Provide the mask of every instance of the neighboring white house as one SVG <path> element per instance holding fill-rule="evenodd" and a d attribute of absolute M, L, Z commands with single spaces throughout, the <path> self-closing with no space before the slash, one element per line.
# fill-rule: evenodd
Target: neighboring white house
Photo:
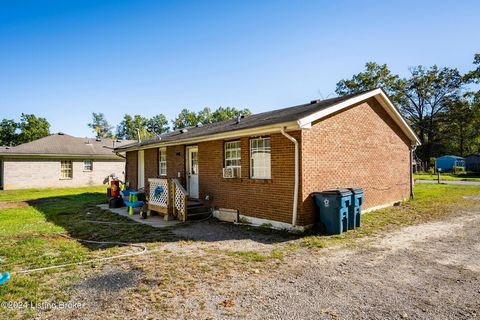
<path fill-rule="evenodd" d="M 0 147 L 0 188 L 5 190 L 9 189 L 74 187 L 101 185 L 108 181 L 108 176 L 113 174 L 122 180 L 124 179 L 125 163 L 123 156 L 114 154 L 111 148 L 131 142 L 129 141 L 115 141 L 111 139 L 80 138 L 61 133 L 57 133 L 31 142 L 12 147 Z"/>

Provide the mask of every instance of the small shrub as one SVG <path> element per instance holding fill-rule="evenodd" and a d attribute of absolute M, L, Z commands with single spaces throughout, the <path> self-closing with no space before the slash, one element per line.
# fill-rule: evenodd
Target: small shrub
<path fill-rule="evenodd" d="M 456 174 L 465 174 L 466 172 L 465 167 L 459 166 L 454 166 L 453 169 L 453 173 Z"/>
<path fill-rule="evenodd" d="M 434 167 L 430 167 L 428 170 L 428 173 L 431 175 L 435 174 L 435 168 Z"/>

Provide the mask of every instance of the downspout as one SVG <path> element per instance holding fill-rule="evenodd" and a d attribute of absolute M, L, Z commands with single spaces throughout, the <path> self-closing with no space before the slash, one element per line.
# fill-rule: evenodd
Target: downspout
<path fill-rule="evenodd" d="M 298 142 L 296 139 L 285 132 L 283 126 L 281 129 L 281 134 L 285 136 L 287 138 L 294 143 L 295 149 L 295 154 L 294 159 L 295 157 L 294 163 L 295 161 L 294 168 L 294 197 L 293 201 L 292 218 L 292 226 L 295 227 L 297 223 L 297 213 L 298 201 L 299 179 L 299 153 Z"/>
<path fill-rule="evenodd" d="M 126 159 L 126 156 L 121 155 L 119 152 L 115 152 L 115 155 L 121 158 Z"/>
<path fill-rule="evenodd" d="M 414 200 L 414 187 L 413 170 L 413 152 L 415 151 L 416 147 L 417 146 L 412 145 L 410 149 L 410 199 Z"/>

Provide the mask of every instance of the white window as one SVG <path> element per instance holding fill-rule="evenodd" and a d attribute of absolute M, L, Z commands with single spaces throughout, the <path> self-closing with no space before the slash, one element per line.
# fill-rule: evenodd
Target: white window
<path fill-rule="evenodd" d="M 83 170 L 86 171 L 93 171 L 93 161 L 91 160 L 84 160 L 83 163 Z"/>
<path fill-rule="evenodd" d="M 159 175 L 166 176 L 167 174 L 167 163 L 166 148 L 159 148 Z"/>
<path fill-rule="evenodd" d="M 236 167 L 241 167 L 241 152 L 240 141 L 228 141 L 230 142 L 225 142 L 225 168 Z"/>
<path fill-rule="evenodd" d="M 271 153 L 270 138 L 259 138 L 255 139 L 250 139 L 250 171 L 251 178 L 258 179 L 271 179 Z"/>
<path fill-rule="evenodd" d="M 73 177 L 73 172 L 72 161 L 61 161 L 61 176 L 60 174 L 61 179 L 72 179 Z"/>

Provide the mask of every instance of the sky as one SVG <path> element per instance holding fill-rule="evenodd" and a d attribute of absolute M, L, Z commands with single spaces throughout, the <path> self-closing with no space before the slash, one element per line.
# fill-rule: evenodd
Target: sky
<path fill-rule="evenodd" d="M 319 1 L 166 1 L 132 0 L 6 1 L 0 0 L 0 118 L 19 120 L 21 113 L 31 113 L 47 118 L 51 125 L 51 132 L 63 132 L 76 136 L 94 136 L 88 125 L 92 112 L 103 112 L 112 126 L 118 124 L 125 113 L 138 114 L 148 117 L 162 113 L 172 120 L 182 108 L 197 110 L 208 107 L 230 106 L 249 109 L 254 113 L 305 103 L 314 99 L 333 97 L 337 81 L 362 71 L 367 60 L 387 64 L 392 71 L 403 76 L 408 75 L 408 68 L 416 65 L 456 67 L 463 72 L 473 69 L 472 61 L 475 53 L 480 53 L 480 1 Z"/>

